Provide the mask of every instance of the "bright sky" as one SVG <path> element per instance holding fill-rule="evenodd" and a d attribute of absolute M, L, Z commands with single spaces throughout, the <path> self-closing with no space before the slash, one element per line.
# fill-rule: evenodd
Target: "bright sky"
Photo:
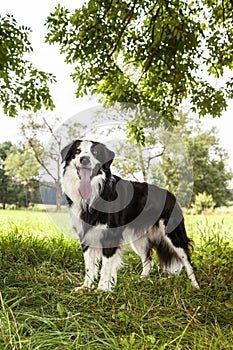
<path fill-rule="evenodd" d="M 75 87 L 70 77 L 71 67 L 64 63 L 63 57 L 59 53 L 58 47 L 49 45 L 44 43 L 44 37 L 46 33 L 46 28 L 44 27 L 45 19 L 53 10 L 58 3 L 68 8 L 72 12 L 75 8 L 83 3 L 83 0 L 62 0 L 58 1 L 54 0 L 42 0 L 38 1 L 26 0 L 2 0 L 0 3 L 0 14 L 4 16 L 7 13 L 12 14 L 19 24 L 31 27 L 32 31 L 30 39 L 35 52 L 30 55 L 30 59 L 34 64 L 38 68 L 55 74 L 58 82 L 52 88 L 52 93 L 54 101 L 56 105 L 56 114 L 62 116 L 66 119 L 82 110 L 96 105 L 96 101 L 91 101 L 87 98 L 81 99 L 75 99 Z M 217 126 L 222 147 L 228 151 L 230 156 L 230 165 L 233 169 L 233 152 L 232 129 L 233 101 L 231 100 L 227 111 L 223 113 L 221 119 L 205 118 L 205 125 L 209 127 L 213 125 Z M 0 143 L 9 140 L 14 141 L 18 130 L 17 126 L 18 122 L 17 118 L 13 119 L 4 116 L 0 108 Z"/>

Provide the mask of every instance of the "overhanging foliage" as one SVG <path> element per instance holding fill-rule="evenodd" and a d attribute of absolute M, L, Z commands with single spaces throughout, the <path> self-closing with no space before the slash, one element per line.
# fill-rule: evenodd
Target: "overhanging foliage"
<path fill-rule="evenodd" d="M 33 49 L 29 40 L 30 28 L 23 26 L 19 26 L 13 16 L 9 15 L 2 17 L 0 15 L 0 100 L 5 114 L 13 117 L 18 114 L 19 109 L 36 111 L 40 110 L 43 106 L 47 109 L 53 109 L 54 105 L 49 88 L 49 84 L 55 81 L 55 77 L 51 73 L 46 73 L 34 67 L 32 63 L 25 58 L 25 54 L 31 53 Z"/>
<path fill-rule="evenodd" d="M 48 29 L 47 40 L 50 44 L 58 43 L 67 63 L 74 64 L 75 68 L 72 77 L 77 84 L 77 98 L 89 93 L 100 95 L 105 102 L 127 102 L 149 107 L 174 124 L 175 120 L 175 113 L 185 99 L 189 98 L 191 110 L 202 116 L 209 114 L 218 118 L 227 106 L 227 98 L 233 98 L 233 80 L 231 71 L 233 67 L 233 23 L 232 19 L 233 1 L 225 0 L 196 0 L 192 1 L 182 0 L 111 0 L 90 0 L 80 9 L 76 9 L 73 14 L 59 5 L 47 19 L 47 25 Z M 222 85 L 216 84 L 216 80 L 222 77 L 228 71 L 228 77 Z M 150 122 L 150 116 L 147 116 L 146 123 Z"/>

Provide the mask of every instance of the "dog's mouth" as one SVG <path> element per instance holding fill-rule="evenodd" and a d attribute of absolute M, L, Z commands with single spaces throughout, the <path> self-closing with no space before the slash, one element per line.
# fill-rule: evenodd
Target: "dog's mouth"
<path fill-rule="evenodd" d="M 91 180 L 92 174 L 92 169 L 83 167 L 77 167 L 77 173 L 80 179 L 85 178 L 90 178 Z"/>
<path fill-rule="evenodd" d="M 77 173 L 80 179 L 79 192 L 80 196 L 85 200 L 89 199 L 91 196 L 92 192 L 91 181 L 92 169 L 88 168 L 80 167 L 82 168 L 77 168 Z"/>

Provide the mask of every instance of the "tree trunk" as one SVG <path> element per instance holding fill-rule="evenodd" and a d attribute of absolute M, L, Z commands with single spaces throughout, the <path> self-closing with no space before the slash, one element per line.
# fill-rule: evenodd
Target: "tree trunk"
<path fill-rule="evenodd" d="M 56 181 L 56 211 L 60 211 L 61 209 L 62 192 L 62 189 L 60 181 Z"/>
<path fill-rule="evenodd" d="M 29 204 L 28 196 L 28 192 L 29 192 L 27 187 L 25 187 L 25 207 L 28 208 Z"/>
<path fill-rule="evenodd" d="M 57 172 L 56 189 L 56 211 L 60 211 L 61 209 L 62 192 L 61 178 L 60 161 L 60 157 L 58 157 L 57 160 Z M 60 150 L 60 146 L 59 144 L 59 148 Z"/>
<path fill-rule="evenodd" d="M 139 146 L 139 159 L 142 171 L 143 177 L 143 179 L 146 183 L 148 175 L 146 171 L 144 162 L 143 157 L 142 148 L 143 147 Z"/>

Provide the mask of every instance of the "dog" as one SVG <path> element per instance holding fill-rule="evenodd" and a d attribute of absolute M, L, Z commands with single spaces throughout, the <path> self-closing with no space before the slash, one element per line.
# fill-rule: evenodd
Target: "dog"
<path fill-rule="evenodd" d="M 181 209 L 177 202 L 176 197 L 169 191 L 145 182 L 136 182 L 125 180 L 111 173 L 110 167 L 115 156 L 114 152 L 109 149 L 103 144 L 99 142 L 86 140 L 75 140 L 62 149 L 61 156 L 64 163 L 63 178 L 63 189 L 68 203 L 72 225 L 78 236 L 82 246 L 85 266 L 85 277 L 83 285 L 75 290 L 92 289 L 99 272 L 99 266 L 101 265 L 98 291 L 111 291 L 117 282 L 117 273 L 122 261 L 121 257 L 124 245 L 131 245 L 132 249 L 140 256 L 142 263 L 141 278 L 147 277 L 154 265 L 152 257 L 152 249 L 156 250 L 160 263 L 167 272 L 178 275 L 184 266 L 193 287 L 199 288 L 190 260 L 190 249 L 191 241 L 187 236 Z"/>

